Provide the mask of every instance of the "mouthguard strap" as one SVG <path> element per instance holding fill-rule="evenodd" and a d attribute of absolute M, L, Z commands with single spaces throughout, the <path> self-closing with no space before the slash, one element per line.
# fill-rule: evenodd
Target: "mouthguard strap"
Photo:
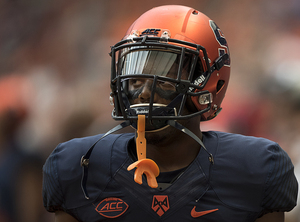
<path fill-rule="evenodd" d="M 145 115 L 138 115 L 137 133 L 138 137 L 137 135 L 136 141 L 136 145 L 138 160 L 145 159 L 146 159 L 146 146 L 145 129 Z"/>
<path fill-rule="evenodd" d="M 152 160 L 146 158 L 146 147 L 145 128 L 145 124 L 146 116 L 144 115 L 138 115 L 137 132 L 136 144 L 136 148 L 138 159 L 139 160 L 135 162 L 128 166 L 127 170 L 129 171 L 135 168 L 136 168 L 135 172 L 134 173 L 134 181 L 139 184 L 143 184 L 142 177 L 144 175 L 146 176 L 148 185 L 152 188 L 157 188 L 158 184 L 156 178 L 159 174 L 159 168 L 156 163 Z"/>

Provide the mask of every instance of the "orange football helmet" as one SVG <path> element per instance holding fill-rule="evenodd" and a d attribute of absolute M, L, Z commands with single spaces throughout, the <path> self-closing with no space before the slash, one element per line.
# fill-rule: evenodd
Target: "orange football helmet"
<path fill-rule="evenodd" d="M 137 120 L 137 114 L 145 114 L 149 120 L 161 122 L 192 117 L 196 115 L 201 115 L 201 121 L 213 119 L 221 110 L 221 105 L 228 85 L 230 73 L 230 58 L 227 42 L 222 32 L 215 22 L 202 13 L 190 7 L 174 5 L 155 7 L 141 15 L 130 27 L 122 40 L 111 48 L 112 65 L 111 78 L 111 102 L 115 105 L 112 115 L 115 120 Z M 132 96 L 129 88 L 129 84 L 142 84 L 146 79 L 152 79 L 153 83 L 150 100 L 141 104 L 131 104 Z M 169 92 L 168 98 L 173 100 L 167 105 L 153 103 L 155 94 L 160 91 Z M 182 111 L 187 99 L 191 99 L 198 111 L 184 115 Z"/>

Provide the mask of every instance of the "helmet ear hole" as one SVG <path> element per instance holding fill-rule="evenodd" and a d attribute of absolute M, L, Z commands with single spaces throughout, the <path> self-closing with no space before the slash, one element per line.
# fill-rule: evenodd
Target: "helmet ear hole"
<path fill-rule="evenodd" d="M 217 93 L 222 89 L 225 83 L 225 81 L 223 80 L 219 80 L 217 84 L 216 90 L 217 88 Z"/>

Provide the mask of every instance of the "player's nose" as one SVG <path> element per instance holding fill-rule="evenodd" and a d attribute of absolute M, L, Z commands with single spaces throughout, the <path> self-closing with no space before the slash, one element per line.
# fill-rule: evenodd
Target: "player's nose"
<path fill-rule="evenodd" d="M 149 103 L 150 101 L 151 96 L 153 87 L 153 80 L 148 79 L 146 80 L 145 81 L 145 82 L 141 92 L 138 97 L 138 98 L 141 104 L 142 103 Z M 154 101 L 153 101 L 155 104 L 157 97 L 156 92 L 154 95 Z"/>

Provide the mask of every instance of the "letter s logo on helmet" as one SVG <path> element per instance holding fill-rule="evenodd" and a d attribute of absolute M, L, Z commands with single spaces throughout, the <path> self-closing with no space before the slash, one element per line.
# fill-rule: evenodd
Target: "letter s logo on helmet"
<path fill-rule="evenodd" d="M 166 81 L 169 83 L 169 88 L 174 85 L 174 91 L 176 95 L 172 97 L 172 101 L 165 107 L 155 104 L 154 99 L 155 90 L 152 90 L 150 101 L 147 105 L 147 118 L 164 120 L 189 118 L 197 115 L 201 115 L 201 121 L 209 120 L 215 117 L 221 111 L 221 105 L 228 85 L 230 73 L 230 58 L 227 42 L 222 32 L 215 22 L 202 13 L 192 8 L 175 5 L 167 5 L 154 8 L 144 13 L 131 25 L 122 41 L 111 47 L 112 65 L 111 81 L 112 99 L 114 105 L 113 118 L 117 120 L 137 120 L 137 114 L 135 109 L 130 102 L 130 96 L 128 82 L 133 79 L 138 80 L 147 78 L 152 80 L 157 86 L 159 82 Z M 191 99 L 197 109 L 195 112 L 187 114 L 182 112 L 182 107 L 184 107 L 187 99 Z"/>

